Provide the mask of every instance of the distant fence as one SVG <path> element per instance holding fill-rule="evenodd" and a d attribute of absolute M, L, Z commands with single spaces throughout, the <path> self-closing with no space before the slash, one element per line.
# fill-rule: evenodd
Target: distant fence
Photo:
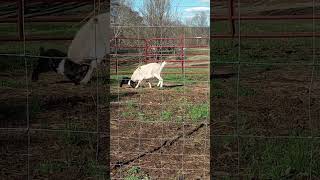
<path fill-rule="evenodd" d="M 209 58 L 210 53 L 209 50 L 209 37 L 185 37 L 181 35 L 181 36 L 174 38 L 148 38 L 150 39 L 127 37 L 116 37 L 112 39 L 113 43 L 111 46 L 111 63 L 114 64 L 110 67 L 115 70 L 116 74 L 118 73 L 119 62 L 137 62 L 135 63 L 142 62 L 147 63 L 165 61 L 169 63 L 176 63 L 176 65 L 171 65 L 165 67 L 167 68 L 180 68 L 183 74 L 186 68 L 209 68 L 209 65 L 205 66 L 201 65 L 194 66 L 185 64 L 190 63 L 204 63 L 209 62 L 209 59 L 203 59 L 189 60 L 187 56 L 206 56 Z M 202 53 L 197 51 L 202 49 L 207 49 L 207 52 Z M 186 74 L 201 74 L 201 72 L 194 73 L 190 72 Z M 193 49 L 194 52 L 188 52 L 188 49 Z"/>
<path fill-rule="evenodd" d="M 229 33 L 217 34 L 211 34 L 210 37 L 214 39 L 226 39 L 238 37 L 243 38 L 249 38 L 253 39 L 264 38 L 297 38 L 316 37 L 320 37 L 320 32 L 293 32 L 271 33 L 256 33 L 258 34 L 244 33 L 236 34 L 235 21 L 239 21 L 260 20 L 264 21 L 267 20 L 319 20 L 320 18 L 319 14 L 307 15 L 281 15 L 273 16 L 275 15 L 261 16 L 254 15 L 246 16 L 239 14 L 235 16 L 235 5 L 235 0 L 227 0 L 228 5 L 227 9 L 228 11 L 222 16 L 217 15 L 213 12 L 215 11 L 214 7 L 215 1 L 211 1 L 211 13 L 210 18 L 213 23 L 217 21 L 229 21 L 230 29 Z M 238 6 L 238 12 L 240 11 Z"/>
<path fill-rule="evenodd" d="M 0 14 L 0 23 L 17 23 L 17 36 L 12 36 L 0 35 L 0 41 L 39 41 L 44 40 L 57 41 L 61 41 L 72 40 L 74 36 L 67 36 L 69 37 L 64 36 L 58 37 L 60 36 L 45 36 L 41 35 L 33 36 L 25 36 L 24 23 L 37 22 L 37 23 L 50 22 L 80 22 L 84 20 L 87 16 L 79 15 L 62 15 L 56 16 L 49 13 L 41 14 L 28 17 L 25 13 L 25 9 L 26 3 L 40 3 L 38 2 L 47 3 L 75 3 L 76 7 L 78 7 L 93 4 L 94 2 L 99 3 L 103 3 L 107 0 L 95 0 L 97 1 L 91 0 L 30 0 L 26 1 L 22 0 L 0 0 L 0 5 L 8 4 L 16 7 L 16 12 L 9 13 L 11 15 L 5 14 Z M 73 6 L 69 7 L 72 8 Z"/>

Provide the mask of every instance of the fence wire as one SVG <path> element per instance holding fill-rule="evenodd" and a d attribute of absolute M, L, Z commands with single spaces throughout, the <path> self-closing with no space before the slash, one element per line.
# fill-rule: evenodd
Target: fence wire
<path fill-rule="evenodd" d="M 175 178 L 194 179 L 209 179 L 209 131 L 208 127 L 209 119 L 209 47 L 209 27 L 189 27 L 169 25 L 154 26 L 138 25 L 131 25 L 115 22 L 111 25 L 116 36 L 114 43 L 111 55 L 111 79 L 114 83 L 111 87 L 111 95 L 117 96 L 111 103 L 111 163 L 112 179 L 138 178 L 165 179 Z M 166 60 L 167 64 L 161 73 L 164 84 L 163 88 L 156 87 L 157 79 L 150 81 L 152 88 L 148 87 L 147 82 L 142 82 L 138 89 L 130 88 L 126 84 L 119 88 L 119 82 L 126 76 L 130 78 L 136 68 L 151 62 L 159 63 Z M 185 56 L 174 50 L 181 49 L 181 43 L 186 49 Z M 185 6 L 175 6 L 181 10 Z M 198 31 L 204 34 L 194 33 Z M 122 32 L 121 36 L 116 32 Z"/>
<path fill-rule="evenodd" d="M 271 5 L 264 1 L 229 1 L 215 2 L 211 4 L 211 16 L 216 25 L 211 28 L 212 59 L 211 64 L 211 112 L 211 172 L 214 179 L 232 178 L 241 179 L 316 179 L 320 177 L 318 166 L 319 154 L 316 152 L 319 144 L 317 107 L 319 102 L 317 90 L 318 80 L 317 42 L 316 19 L 318 19 L 315 1 L 305 2 L 301 4 L 290 4 L 286 1 L 280 1 Z M 220 73 L 226 73 L 231 75 L 222 80 L 213 76 Z M 230 35 L 221 31 L 222 27 L 231 28 L 234 24 L 234 31 L 230 30 Z M 306 36 L 299 36 L 300 32 Z M 234 13 L 231 18 L 226 18 Z M 233 2 L 233 8 L 229 7 Z M 220 20 L 227 20 L 227 23 Z M 296 28 L 298 23 L 300 28 Z M 309 13 L 308 9 L 312 9 Z"/>
<path fill-rule="evenodd" d="M 103 67 L 97 70 L 95 75 L 98 80 L 85 87 L 73 87 L 69 84 L 57 84 L 56 79 L 64 80 L 53 74 L 46 76 L 46 73 L 41 74 L 38 82 L 31 82 L 31 76 L 38 59 L 59 60 L 67 57 L 59 57 L 35 55 L 29 51 L 35 46 L 39 47 L 44 46 L 46 50 L 52 47 L 66 51 L 64 45 L 45 42 L 27 42 L 26 35 L 32 30 L 24 28 L 31 22 L 25 22 L 26 16 L 30 15 L 29 2 L 17 1 L 22 3 L 22 35 L 23 39 L 11 47 L 12 42 L 1 44 L 0 62 L 2 71 L 1 76 L 2 103 L 1 108 L 0 140 L 2 145 L 0 153 L 3 158 L 1 164 L 1 178 L 8 179 L 20 179 L 53 178 L 61 177 L 68 178 L 96 178 L 109 179 L 110 174 L 108 166 L 109 129 L 107 121 L 108 117 L 108 97 L 103 95 L 108 92 L 108 84 L 102 84 L 108 77 L 102 77 L 109 71 Z M 91 2 L 93 15 L 104 7 L 100 1 L 96 0 Z M 47 28 L 51 25 L 30 24 L 36 27 Z M 3 24 L 10 29 L 10 24 Z M 7 53 L 18 50 L 18 53 Z"/>

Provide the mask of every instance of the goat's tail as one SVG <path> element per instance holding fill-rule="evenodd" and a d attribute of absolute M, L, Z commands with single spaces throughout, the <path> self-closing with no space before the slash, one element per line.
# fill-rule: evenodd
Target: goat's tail
<path fill-rule="evenodd" d="M 167 63 L 164 61 L 160 64 L 160 73 L 164 67 Z"/>

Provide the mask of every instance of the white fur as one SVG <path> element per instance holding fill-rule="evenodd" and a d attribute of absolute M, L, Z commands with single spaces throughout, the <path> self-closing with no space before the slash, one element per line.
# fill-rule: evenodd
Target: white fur
<path fill-rule="evenodd" d="M 92 76 L 93 71 L 97 68 L 105 57 L 105 55 L 110 53 L 109 40 L 109 23 L 110 13 L 104 13 L 92 18 L 83 26 L 81 28 L 77 33 L 69 47 L 68 54 L 68 58 L 72 61 L 78 64 L 82 64 L 89 59 L 97 59 L 91 61 L 89 69 L 84 78 L 80 82 L 81 84 L 85 84 L 89 82 Z"/>
<path fill-rule="evenodd" d="M 63 59 L 59 64 L 57 69 L 56 69 L 58 74 L 64 75 L 64 71 L 65 61 L 67 60 Z"/>
<path fill-rule="evenodd" d="M 160 75 L 162 70 L 166 64 L 165 60 L 164 62 L 160 63 L 151 63 L 138 67 L 134 72 L 131 77 L 131 79 L 132 81 L 137 82 L 138 80 L 138 83 L 135 88 L 138 88 L 140 84 L 143 80 L 148 80 L 153 78 L 157 78 L 159 81 L 157 85 L 158 86 L 160 85 L 161 89 L 163 85 L 163 80 Z M 148 83 L 150 88 L 151 88 L 151 85 L 149 81 Z M 130 85 L 130 81 L 129 80 L 128 85 Z"/>

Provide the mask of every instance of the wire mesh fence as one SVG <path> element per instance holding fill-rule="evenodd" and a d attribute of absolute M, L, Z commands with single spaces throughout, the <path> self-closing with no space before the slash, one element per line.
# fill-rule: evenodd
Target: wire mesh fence
<path fill-rule="evenodd" d="M 209 48 L 186 48 L 186 54 L 185 59 L 192 58 L 196 59 L 192 61 L 185 60 L 181 68 L 181 60 L 177 60 L 175 56 L 169 57 L 167 53 L 157 52 L 158 58 L 152 58 L 147 54 L 147 63 L 168 61 L 168 65 L 165 66 L 161 76 L 164 80 L 164 86 L 163 90 L 159 89 L 155 87 L 151 89 L 142 84 L 140 89 L 133 89 L 125 87 L 119 87 L 118 83 L 125 76 L 130 76 L 137 67 L 145 64 L 146 57 L 143 52 L 138 56 L 133 55 L 129 51 L 128 55 L 115 53 L 111 58 L 111 76 L 114 82 L 111 88 L 111 94 L 115 96 L 111 104 L 111 163 L 115 178 L 128 177 L 132 169 L 139 168 L 142 173 L 148 174 L 151 178 L 164 179 L 178 177 L 184 175 L 190 178 L 202 177 L 209 178 L 209 138 L 208 134 L 209 110 L 209 58 Z M 191 54 L 193 52 L 199 55 Z M 202 59 L 204 56 L 207 60 Z M 143 51 L 146 47 L 142 47 Z"/>
<path fill-rule="evenodd" d="M 209 27 L 196 27 L 189 24 L 185 25 L 161 24 L 143 25 L 132 24 L 118 20 L 112 24 L 114 35 L 118 35 L 111 44 L 113 48 L 111 55 L 111 98 L 111 175 L 113 179 L 137 178 L 166 179 L 209 179 L 209 61 Z M 163 88 L 156 87 L 157 79 L 150 81 L 152 88 L 148 86 L 146 81 L 141 83 L 139 88 L 135 89 L 127 85 L 119 86 L 119 82 L 125 77 L 129 78 L 138 67 L 150 63 L 159 63 L 163 61 L 167 62 L 160 74 L 163 79 Z M 180 5 L 174 7 L 180 11 L 187 7 Z"/>
<path fill-rule="evenodd" d="M 317 17 L 319 4 L 315 1 L 300 1 L 299 4 L 287 1 L 270 2 L 264 1 L 241 1 L 234 1 L 234 13 L 230 12 L 228 1 L 216 2 L 211 7 L 211 17 L 232 16 L 228 22 L 216 22 L 215 26 L 211 27 L 212 41 L 212 72 L 226 72 L 231 75 L 224 79 L 212 78 L 211 90 L 211 114 L 212 123 L 211 134 L 211 142 L 212 154 L 211 171 L 214 178 L 219 179 L 227 178 L 254 179 L 319 179 L 318 146 L 318 117 L 317 112 L 319 100 L 317 89 L 318 85 L 318 44 Z M 222 30 L 227 27 L 232 27 L 230 20 L 234 20 L 234 38 L 230 39 L 231 35 L 221 35 Z"/>
<path fill-rule="evenodd" d="M 69 83 L 57 83 L 65 79 L 54 72 L 48 72 L 44 69 L 37 82 L 32 82 L 32 76 L 36 66 L 40 61 L 53 62 L 64 59 L 70 42 L 48 42 L 46 37 L 60 37 L 66 34 L 73 35 L 86 22 L 76 23 L 61 23 L 44 21 L 48 14 L 54 14 L 60 17 L 62 12 L 69 12 L 76 9 L 89 17 L 100 12 L 105 11 L 107 6 L 102 6 L 103 1 L 96 1 L 86 2 L 85 11 L 81 10 L 83 3 L 78 4 L 74 2 L 63 7 L 61 2 L 18 1 L 21 5 L 19 17 L 20 25 L 10 24 L 12 19 L 18 15 L 5 7 L 11 6 L 12 2 L 7 3 L 1 1 L 1 19 L 7 23 L 0 24 L 1 37 L 7 42 L 0 44 L 0 64 L 1 71 L 0 75 L 1 87 L 0 127 L 1 155 L 0 172 L 2 179 L 36 179 L 59 178 L 65 179 L 74 178 L 78 179 L 89 178 L 96 178 L 109 179 L 108 167 L 109 125 L 106 121 L 109 112 L 108 108 L 108 95 L 102 92 L 108 92 L 108 84 L 106 84 L 108 69 L 102 65 L 96 72 L 91 83 L 86 86 L 75 86 Z M 39 47 L 43 47 L 46 52 L 53 49 L 56 54 L 39 55 Z M 18 26 L 22 37 L 15 38 L 15 33 Z M 41 23 L 32 21 L 33 16 L 42 19 Z M 35 41 L 25 37 L 38 36 Z M 9 15 L 4 17 L 3 13 Z M 67 6 L 72 9 L 67 10 Z"/>

